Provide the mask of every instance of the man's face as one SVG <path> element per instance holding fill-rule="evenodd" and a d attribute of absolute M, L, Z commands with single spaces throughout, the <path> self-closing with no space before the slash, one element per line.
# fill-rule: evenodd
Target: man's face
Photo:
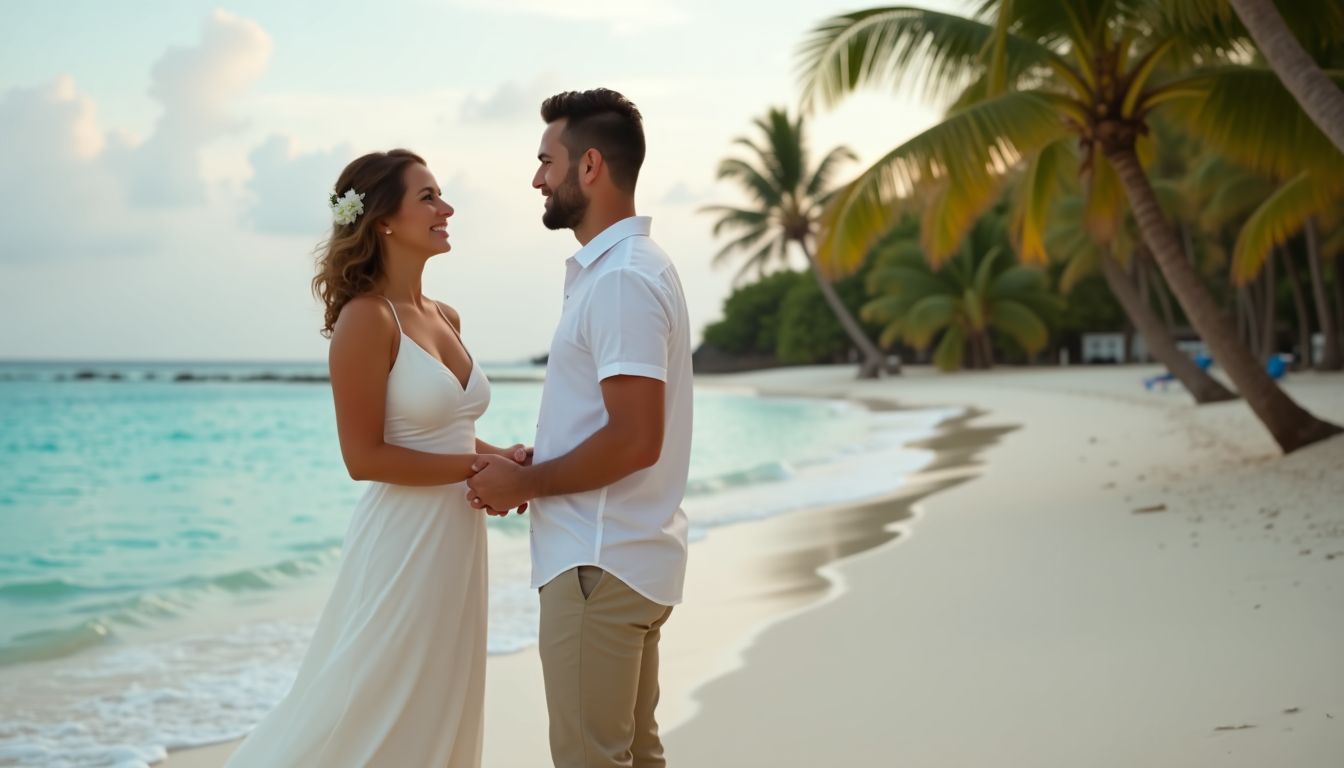
<path fill-rule="evenodd" d="M 549 124 L 543 134 L 538 154 L 539 166 L 531 185 L 541 191 L 545 198 L 542 222 L 548 229 L 575 229 L 582 221 L 588 208 L 588 201 L 578 181 L 578 163 L 572 164 L 568 149 L 560 139 L 568 120 L 562 118 Z"/>

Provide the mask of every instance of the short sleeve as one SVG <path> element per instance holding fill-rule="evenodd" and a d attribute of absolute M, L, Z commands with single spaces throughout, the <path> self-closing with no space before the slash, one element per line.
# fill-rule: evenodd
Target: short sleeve
<path fill-rule="evenodd" d="M 585 336 L 595 363 L 599 380 L 619 375 L 630 375 L 666 381 L 668 350 L 671 328 L 670 317 L 654 282 L 638 272 L 630 269 L 617 269 L 598 277 L 589 294 L 584 321 Z"/>

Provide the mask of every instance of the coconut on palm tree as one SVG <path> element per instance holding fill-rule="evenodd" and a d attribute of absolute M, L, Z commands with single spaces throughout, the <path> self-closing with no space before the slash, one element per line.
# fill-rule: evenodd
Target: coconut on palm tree
<path fill-rule="evenodd" d="M 1288 397 L 1238 339 L 1235 327 L 1215 302 L 1184 253 L 1176 233 L 1163 213 L 1140 156 L 1149 153 L 1149 120 L 1154 109 L 1182 100 L 1203 101 L 1239 72 L 1267 73 L 1272 82 L 1255 81 L 1256 89 L 1283 91 L 1273 72 L 1242 66 L 1204 67 L 1197 47 L 1166 23 L 1162 1 L 1091 0 L 1063 3 L 1052 0 L 984 0 L 972 18 L 911 7 L 879 8 L 837 16 L 820 23 L 801 49 L 805 103 L 834 103 L 863 85 L 900 84 L 916 76 L 930 87 L 959 94 L 944 121 L 890 151 L 836 195 L 828 209 L 818 249 L 818 263 L 838 273 L 851 266 L 891 224 L 893 201 L 918 189 L 927 200 L 922 236 L 927 254 L 936 259 L 950 256 L 974 220 L 994 201 L 1018 167 L 1023 202 L 1018 251 L 1026 261 L 1045 262 L 1044 224 L 1057 188 L 1057 160 L 1066 145 L 1080 147 L 1090 224 L 1105 241 L 1107 228 L 1117 226 L 1116 208 L 1127 203 L 1144 241 L 1190 321 L 1230 379 L 1285 453 L 1340 432 L 1340 427 L 1318 419 Z M 1304 164 L 1312 159 L 1303 147 L 1272 143 L 1256 147 L 1261 161 Z M 1246 130 L 1248 125 L 1203 125 L 1209 132 Z M 1242 91 L 1242 103 L 1259 110 L 1258 93 Z"/>
<path fill-rule="evenodd" d="M 713 258 L 716 265 L 738 255 L 746 255 L 737 277 L 754 270 L 762 275 L 771 265 L 786 266 L 795 247 L 805 258 L 828 306 L 863 357 L 860 378 L 878 377 L 884 365 L 884 356 L 841 300 L 830 280 L 816 266 L 813 252 L 816 224 L 829 193 L 831 179 L 839 163 L 856 159 L 850 149 L 841 146 L 828 152 L 814 169 L 810 166 L 802 116 L 792 120 L 784 109 L 775 108 L 753 122 L 759 130 L 759 141 L 743 136 L 734 142 L 748 150 L 749 159 L 733 157 L 721 161 L 717 178 L 737 181 L 752 200 L 746 207 L 723 205 L 707 206 L 701 210 L 719 217 L 712 230 L 716 236 L 726 231 L 734 236 Z M 900 368 L 893 366 L 888 372 L 898 373 Z"/>

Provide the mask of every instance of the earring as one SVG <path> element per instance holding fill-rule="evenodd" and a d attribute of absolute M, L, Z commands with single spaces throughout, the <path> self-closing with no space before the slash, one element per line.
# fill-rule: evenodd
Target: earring
<path fill-rule="evenodd" d="M 392 234 L 392 230 L 389 228 L 387 229 L 385 229 L 385 235 L 390 235 Z"/>

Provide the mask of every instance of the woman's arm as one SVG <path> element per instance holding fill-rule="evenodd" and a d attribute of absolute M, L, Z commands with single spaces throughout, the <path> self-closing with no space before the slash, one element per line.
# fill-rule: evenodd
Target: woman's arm
<path fill-rule="evenodd" d="M 392 445 L 384 441 L 385 400 L 388 376 L 399 344 L 395 320 L 389 307 L 378 297 L 359 297 L 345 305 L 334 328 L 329 353 L 329 366 L 340 446 L 347 470 L 353 479 L 414 486 L 431 486 L 458 483 L 470 477 L 475 454 L 433 454 Z"/>

